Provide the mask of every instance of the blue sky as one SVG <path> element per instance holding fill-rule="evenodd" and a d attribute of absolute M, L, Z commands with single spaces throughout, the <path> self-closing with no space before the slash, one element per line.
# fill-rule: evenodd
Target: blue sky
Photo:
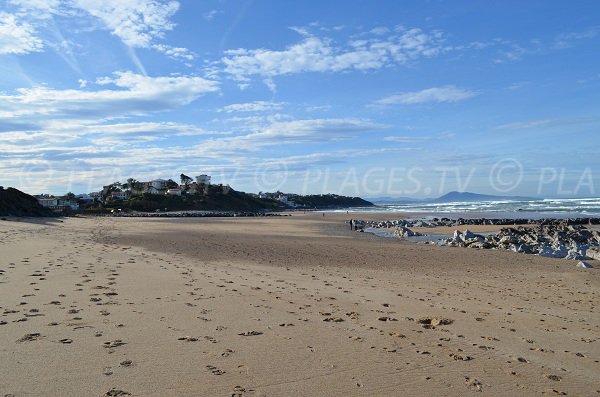
<path fill-rule="evenodd" d="M 600 4 L 592 1 L 340 1 L 4 0 L 0 4 L 0 183 L 35 194 L 96 191 L 104 184 L 132 177 L 142 180 L 209 173 L 215 182 L 252 192 L 278 190 L 301 193 L 335 193 L 366 196 L 437 196 L 454 189 L 485 193 L 542 196 L 596 196 L 600 187 L 599 127 L 600 123 Z"/>

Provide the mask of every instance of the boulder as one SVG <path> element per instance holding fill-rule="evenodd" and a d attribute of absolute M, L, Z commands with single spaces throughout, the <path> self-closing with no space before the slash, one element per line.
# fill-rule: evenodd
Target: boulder
<path fill-rule="evenodd" d="M 466 229 L 463 233 L 463 237 L 465 241 L 471 239 L 475 238 L 476 235 L 472 232 L 470 230 Z"/>
<path fill-rule="evenodd" d="M 576 265 L 578 268 L 582 268 L 589 269 L 594 267 L 590 264 L 586 262 L 581 261 Z"/>
<path fill-rule="evenodd" d="M 459 230 L 455 230 L 452 239 L 453 241 L 459 243 L 460 241 L 460 243 L 464 242 L 464 238 L 462 234 Z"/>
<path fill-rule="evenodd" d="M 510 235 L 506 235 L 502 237 L 501 237 L 499 241 L 499 243 L 505 245 L 516 244 L 518 243 L 518 239 L 514 236 Z"/>
<path fill-rule="evenodd" d="M 398 226 L 394 233 L 394 236 L 402 238 L 417 236 L 419 236 L 422 234 L 413 231 L 410 229 L 406 227 L 400 226 Z"/>
<path fill-rule="evenodd" d="M 574 250 L 570 250 L 565 257 L 565 259 L 570 260 L 582 260 L 587 259 L 587 257 L 579 252 Z"/>
<path fill-rule="evenodd" d="M 600 247 L 591 247 L 587 249 L 585 255 L 591 259 L 598 260 L 600 260 Z"/>

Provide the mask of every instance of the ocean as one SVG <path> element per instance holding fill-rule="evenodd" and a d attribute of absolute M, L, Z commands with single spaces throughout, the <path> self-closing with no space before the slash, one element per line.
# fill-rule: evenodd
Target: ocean
<path fill-rule="evenodd" d="M 479 215 L 502 217 L 537 218 L 548 217 L 600 217 L 600 198 L 586 198 L 582 199 L 545 199 L 522 201 L 481 201 L 436 203 L 432 202 L 394 203 L 375 203 L 376 207 L 349 208 L 337 211 L 362 212 L 394 212 L 421 213 L 451 217 L 452 214 Z"/>

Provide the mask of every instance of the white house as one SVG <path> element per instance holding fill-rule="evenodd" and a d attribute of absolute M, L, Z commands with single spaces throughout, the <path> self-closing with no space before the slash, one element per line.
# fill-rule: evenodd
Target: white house
<path fill-rule="evenodd" d="M 183 191 L 179 188 L 169 188 L 166 193 L 166 194 L 170 195 L 181 196 L 182 192 Z"/>
<path fill-rule="evenodd" d="M 151 186 L 158 190 L 162 190 L 167 188 L 167 185 L 168 181 L 163 179 L 154 179 L 156 180 L 152 180 L 149 182 L 150 186 Z"/>
<path fill-rule="evenodd" d="M 91 201 L 95 201 L 95 197 L 89 194 L 87 194 L 83 193 L 85 194 L 80 194 L 76 195 L 76 198 L 82 201 L 90 202 Z"/>
<path fill-rule="evenodd" d="M 77 200 L 73 200 L 65 198 L 58 197 L 45 197 L 43 198 L 38 198 L 38 202 L 43 206 L 51 209 L 57 211 L 62 211 L 66 209 L 76 210 L 80 209 Z"/>
<path fill-rule="evenodd" d="M 291 200 L 288 199 L 290 198 L 286 195 L 281 195 L 278 197 L 278 201 L 282 202 L 284 204 L 289 206 L 294 207 L 296 206 L 295 202 Z"/>
<path fill-rule="evenodd" d="M 197 184 L 203 184 L 210 185 L 211 181 L 211 176 L 204 174 L 200 175 L 195 177 L 196 179 Z"/>
<path fill-rule="evenodd" d="M 58 198 L 54 197 L 46 197 L 42 198 L 39 198 L 37 199 L 40 204 L 45 207 L 49 207 L 49 208 L 58 206 Z"/>
<path fill-rule="evenodd" d="M 111 192 L 111 198 L 115 200 L 124 200 L 130 197 L 130 193 L 126 191 L 120 191 L 118 192 Z"/>

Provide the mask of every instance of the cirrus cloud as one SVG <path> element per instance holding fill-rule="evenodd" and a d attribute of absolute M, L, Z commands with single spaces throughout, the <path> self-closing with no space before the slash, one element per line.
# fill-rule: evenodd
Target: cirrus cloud
<path fill-rule="evenodd" d="M 403 105 L 410 105 L 428 103 L 448 103 L 461 101 L 478 95 L 477 92 L 460 88 L 451 85 L 449 86 L 428 88 L 420 91 L 406 92 L 382 98 L 374 102 L 373 105 L 380 106 Z"/>

